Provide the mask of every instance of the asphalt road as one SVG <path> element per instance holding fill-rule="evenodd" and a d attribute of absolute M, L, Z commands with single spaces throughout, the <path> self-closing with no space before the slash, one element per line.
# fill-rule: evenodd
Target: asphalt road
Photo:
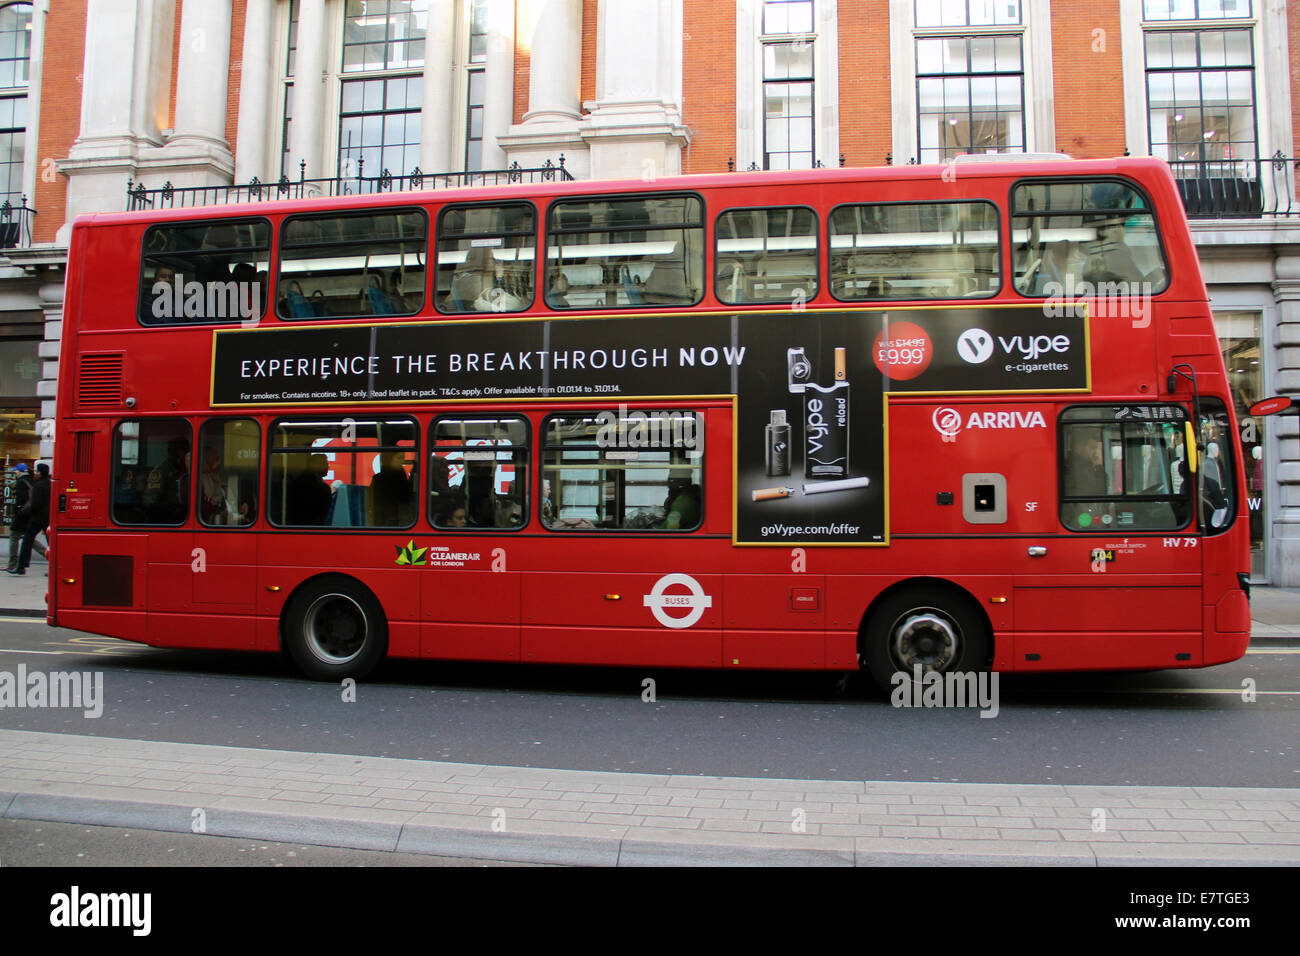
<path fill-rule="evenodd" d="M 49 627 L 37 619 L 4 618 L 0 620 L 0 670 L 93 671 L 103 673 L 105 707 L 97 720 L 71 710 L 0 709 L 0 728 L 222 745 L 567 769 L 793 778 L 1120 785 L 1300 787 L 1297 720 L 1300 715 L 1300 648 L 1271 642 L 1232 664 L 1201 670 L 1001 677 L 999 714 L 984 720 L 976 709 L 897 709 L 861 676 L 842 685 L 834 674 L 696 671 L 390 662 L 356 688 L 356 702 L 346 702 L 340 686 L 306 681 L 274 655 L 161 650 Z M 1258 694 L 1253 703 L 1243 700 L 1243 681 L 1250 678 Z M 654 701 L 643 699 L 646 679 L 654 680 Z"/>

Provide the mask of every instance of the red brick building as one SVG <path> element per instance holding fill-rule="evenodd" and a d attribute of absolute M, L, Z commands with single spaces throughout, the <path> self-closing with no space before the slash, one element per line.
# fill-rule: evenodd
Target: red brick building
<path fill-rule="evenodd" d="M 1300 391 L 1300 207 L 1295 198 L 1296 129 L 1300 123 L 1300 3 L 1272 0 L 499 0 L 0 0 L 0 186 L 9 205 L 0 211 L 0 452 L 13 461 L 52 453 L 38 426 L 52 412 L 68 224 L 79 213 L 126 208 L 128 182 L 147 189 L 375 175 L 529 167 L 560 161 L 579 179 L 845 164 L 944 162 L 961 152 L 1061 152 L 1078 157 L 1149 153 L 1169 160 L 1183 187 L 1229 367 L 1243 403 L 1266 393 Z M 1293 420 L 1268 423 L 1247 453 L 1260 455 L 1266 480 L 1251 491 L 1259 579 L 1300 585 L 1300 440 Z"/>

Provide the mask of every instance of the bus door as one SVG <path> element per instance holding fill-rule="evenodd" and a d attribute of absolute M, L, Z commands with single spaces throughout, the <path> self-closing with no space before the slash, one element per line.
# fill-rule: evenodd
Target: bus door
<path fill-rule="evenodd" d="M 1056 533 L 1025 541 L 1026 557 L 1017 576 L 1014 609 L 1016 635 L 1015 668 L 1024 670 L 1109 667 L 1116 668 L 1194 666 L 1202 662 L 1201 543 L 1193 510 L 1196 479 L 1188 463 L 1186 410 L 1175 404 L 1120 405 L 1078 404 L 1063 408 L 1056 420 Z"/>
<path fill-rule="evenodd" d="M 203 424 L 191 466 L 195 474 L 194 509 L 196 521 L 188 552 L 176 556 L 189 564 L 191 593 L 195 610 L 200 611 L 197 640 L 227 647 L 232 637 L 242 646 L 253 647 L 257 595 L 258 535 L 241 533 L 259 519 L 259 490 L 260 428 L 256 420 L 249 418 L 212 419 Z"/>
<path fill-rule="evenodd" d="M 543 418 L 537 513 L 545 541 L 523 582 L 523 660 L 534 661 L 717 667 L 721 659 L 722 574 L 709 571 L 711 547 L 728 551 L 730 543 L 710 540 L 730 534 L 730 408 L 701 411 L 624 407 L 553 414 Z M 708 446 L 722 453 L 710 455 L 706 474 L 706 425 Z"/>

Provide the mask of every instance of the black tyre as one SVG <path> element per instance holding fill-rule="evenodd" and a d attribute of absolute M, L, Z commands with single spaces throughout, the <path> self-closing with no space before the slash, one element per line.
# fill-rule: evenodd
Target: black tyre
<path fill-rule="evenodd" d="M 911 685 L 918 664 L 923 675 L 930 672 L 979 672 L 989 669 L 991 638 L 985 618 L 971 600 L 949 590 L 916 588 L 902 590 L 883 599 L 872 613 L 867 625 L 862 652 L 864 664 L 875 682 L 887 693 L 898 685 L 894 675 L 901 671 Z"/>
<path fill-rule="evenodd" d="M 341 576 L 326 576 L 309 582 L 300 589 L 286 606 L 283 617 L 283 639 L 285 649 L 296 665 L 311 679 L 332 681 L 364 677 L 385 657 L 387 648 L 387 623 L 381 607 L 371 592 L 352 579 Z"/>

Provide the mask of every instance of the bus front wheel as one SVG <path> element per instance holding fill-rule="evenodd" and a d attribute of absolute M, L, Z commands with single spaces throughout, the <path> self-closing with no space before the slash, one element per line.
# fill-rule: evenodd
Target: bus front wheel
<path fill-rule="evenodd" d="M 987 671 L 990 655 L 989 629 L 978 609 L 971 601 L 955 593 L 909 588 L 885 597 L 873 611 L 867 625 L 863 650 L 863 660 L 874 681 L 888 694 L 902 681 L 911 686 L 920 667 L 920 674 Z"/>
<path fill-rule="evenodd" d="M 318 680 L 358 679 L 366 675 L 384 658 L 387 648 L 387 625 L 381 607 L 371 592 L 351 579 L 340 576 L 329 576 L 310 581 L 297 592 L 286 607 L 284 618 L 284 646 L 293 661 L 308 677 Z"/>

